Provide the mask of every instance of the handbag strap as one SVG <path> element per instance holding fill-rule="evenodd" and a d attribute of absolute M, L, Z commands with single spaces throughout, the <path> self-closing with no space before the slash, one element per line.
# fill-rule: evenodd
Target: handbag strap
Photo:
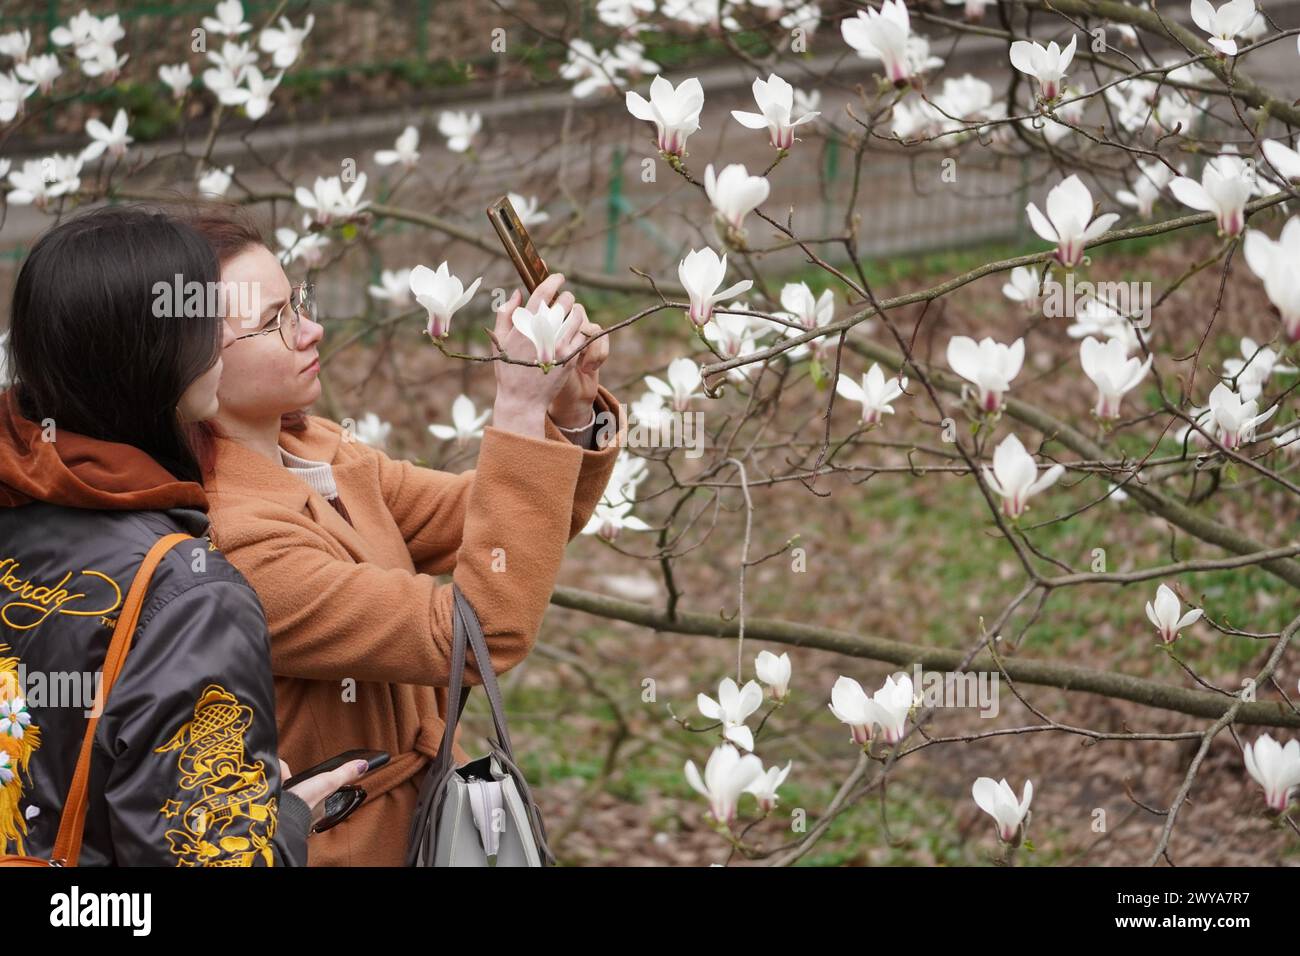
<path fill-rule="evenodd" d="M 166 553 L 177 544 L 192 537 L 180 532 L 166 535 L 155 543 L 146 555 L 134 578 L 118 617 L 102 668 L 102 679 L 93 710 L 95 716 L 89 717 L 81 749 L 65 804 L 51 861 L 58 866 L 77 866 L 87 811 L 91 754 L 99 716 L 103 713 L 109 693 L 119 675 L 131 644 L 147 589 L 156 568 Z"/>

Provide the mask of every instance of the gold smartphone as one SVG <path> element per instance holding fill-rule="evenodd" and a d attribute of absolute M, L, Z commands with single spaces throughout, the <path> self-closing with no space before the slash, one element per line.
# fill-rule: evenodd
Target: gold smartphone
<path fill-rule="evenodd" d="M 487 215 L 529 293 L 533 291 L 549 274 L 536 250 L 531 238 L 519 218 L 507 196 L 502 196 L 487 208 Z"/>

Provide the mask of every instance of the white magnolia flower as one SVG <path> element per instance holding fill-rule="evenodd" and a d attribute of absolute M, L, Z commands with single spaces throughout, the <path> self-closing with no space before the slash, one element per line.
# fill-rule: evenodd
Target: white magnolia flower
<path fill-rule="evenodd" d="M 1235 56 L 1237 52 L 1235 37 L 1245 29 L 1256 14 L 1254 0 L 1230 0 L 1216 9 L 1208 0 L 1191 0 L 1191 16 L 1196 25 L 1209 34 L 1209 44 L 1224 55 Z"/>
<path fill-rule="evenodd" d="M 304 232 L 300 235 L 293 229 L 286 227 L 277 228 L 274 235 L 281 250 L 277 256 L 283 264 L 287 265 L 300 260 L 309 268 L 315 268 L 323 259 L 325 247 L 329 244 L 328 237 L 322 233 L 309 231 L 313 221 L 311 215 L 305 215 L 303 221 Z"/>
<path fill-rule="evenodd" d="M 1176 640 L 1180 631 L 1189 626 L 1201 617 L 1204 612 L 1199 608 L 1194 608 L 1180 616 L 1181 606 L 1176 593 L 1162 582 L 1158 587 L 1154 603 L 1148 601 L 1145 606 L 1147 617 L 1156 628 L 1159 635 L 1165 644 L 1171 644 Z"/>
<path fill-rule="evenodd" d="M 719 684 L 717 701 L 701 692 L 697 696 L 697 708 L 704 717 L 722 722 L 724 737 L 748 751 L 752 751 L 754 743 L 752 730 L 745 725 L 745 721 L 761 707 L 764 695 L 761 686 L 753 680 L 747 681 L 743 688 L 739 687 L 734 679 L 726 676 Z"/>
<path fill-rule="evenodd" d="M 1041 99 L 1050 103 L 1060 96 L 1062 81 L 1073 59 L 1077 46 L 1077 35 L 1073 34 L 1069 42 L 1063 49 L 1053 40 L 1045 47 L 1034 41 L 1016 41 L 1012 43 L 1009 52 L 1011 64 L 1019 71 L 1035 78 L 1039 85 Z"/>
<path fill-rule="evenodd" d="M 795 127 L 813 120 L 820 112 L 805 112 L 794 120 L 794 88 L 778 74 L 771 73 L 767 81 L 757 78 L 753 81 L 752 90 L 760 111 L 756 113 L 734 110 L 730 113 L 738 122 L 750 129 L 768 129 L 770 144 L 776 149 L 790 149 L 795 139 Z"/>
<path fill-rule="evenodd" d="M 12 57 L 17 63 L 26 62 L 31 39 L 30 29 L 0 34 L 0 56 Z"/>
<path fill-rule="evenodd" d="M 1235 449 L 1254 440 L 1256 427 L 1277 412 L 1279 406 L 1275 403 L 1265 413 L 1257 414 L 1257 399 L 1245 400 L 1225 383 L 1220 382 L 1210 391 L 1209 406 L 1216 439 L 1227 449 Z"/>
<path fill-rule="evenodd" d="M 447 147 L 454 152 L 464 152 L 468 150 L 475 135 L 480 131 L 482 124 L 481 115 L 477 112 L 469 113 L 462 111 L 442 111 L 439 116 L 438 127 L 439 133 L 447 139 Z"/>
<path fill-rule="evenodd" d="M 247 91 L 240 85 L 246 67 L 236 72 L 223 65 L 206 69 L 202 74 L 202 80 L 205 87 L 218 97 L 219 102 L 225 105 L 237 105 L 247 99 Z"/>
<path fill-rule="evenodd" d="M 1117 200 L 1127 206 L 1136 208 L 1143 218 L 1149 218 L 1152 214 L 1154 203 L 1164 188 L 1173 179 L 1173 172 L 1170 167 L 1157 159 L 1149 163 L 1138 163 L 1139 174 L 1134 182 L 1132 190 L 1118 190 L 1115 195 Z"/>
<path fill-rule="evenodd" d="M 718 289 L 725 278 L 727 268 L 726 253 L 720 257 L 709 246 L 698 250 L 691 250 L 679 264 L 678 273 L 679 280 L 688 293 L 690 304 L 687 317 L 699 327 L 710 321 L 715 304 L 725 298 L 731 298 L 748 290 L 753 284 L 752 280 L 745 279 L 723 289 Z"/>
<path fill-rule="evenodd" d="M 1075 322 L 1066 328 L 1070 337 L 1080 339 L 1090 335 L 1119 340 L 1124 343 L 1124 349 L 1126 354 L 1142 348 L 1135 327 L 1108 296 L 1094 292 L 1085 295 L 1075 305 Z"/>
<path fill-rule="evenodd" d="M 98 119 L 94 118 L 88 120 L 85 125 L 86 133 L 92 137 L 92 142 L 80 153 L 83 162 L 97 158 L 106 151 L 111 159 L 119 159 L 125 155 L 127 146 L 134 139 L 127 134 L 128 118 L 125 110 L 119 108 L 116 114 L 111 129 Z"/>
<path fill-rule="evenodd" d="M 658 64 L 644 58 L 644 46 L 636 42 L 616 44 L 613 50 L 595 50 L 589 42 L 580 38 L 569 40 L 566 62 L 560 66 L 559 73 L 562 78 L 576 82 L 570 92 L 576 98 L 585 98 L 598 91 L 612 91 L 626 86 L 627 80 L 620 74 L 624 72 L 640 74 L 659 70 Z"/>
<path fill-rule="evenodd" d="M 381 420 L 375 412 L 367 412 L 362 418 L 354 422 L 354 438 L 372 447 L 383 447 L 392 428 L 391 423 Z"/>
<path fill-rule="evenodd" d="M 25 160 L 21 169 L 13 169 L 8 175 L 11 189 L 6 198 L 11 205 L 33 205 L 43 211 L 50 200 L 80 189 L 81 156 L 67 156 L 56 154 L 43 159 Z"/>
<path fill-rule="evenodd" d="M 715 311 L 712 321 L 704 327 L 703 332 L 705 339 L 713 343 L 718 352 L 726 358 L 732 358 L 753 350 L 756 336 L 764 333 L 766 328 L 746 314 L 737 314 L 728 310 L 749 310 L 749 304 L 741 299 L 727 304 L 724 309 Z"/>
<path fill-rule="evenodd" d="M 864 747 L 870 743 L 873 735 L 873 727 L 877 722 L 878 710 L 876 705 L 856 680 L 846 676 L 840 676 L 832 687 L 830 709 L 837 719 L 849 726 L 851 733 L 851 740 L 856 744 Z"/>
<path fill-rule="evenodd" d="M 638 486 L 648 477 L 648 468 L 645 459 L 633 456 L 623 449 L 619 453 L 601 500 L 612 505 L 627 501 L 635 502 Z M 662 401 L 659 396 L 647 393 L 649 397 Z"/>
<path fill-rule="evenodd" d="M 664 397 L 652 391 L 646 391 L 639 399 L 632 401 L 629 416 L 633 422 L 652 428 L 668 421 L 673 413 L 664 403 Z"/>
<path fill-rule="evenodd" d="M 245 21 L 243 6 L 240 0 L 223 0 L 217 4 L 215 9 L 216 17 L 202 17 L 202 25 L 208 32 L 231 36 L 238 36 L 252 29 L 251 24 Z"/>
<path fill-rule="evenodd" d="M 1275 445 L 1290 454 L 1300 451 L 1300 423 L 1296 423 L 1286 430 L 1275 436 L 1273 440 Z M 0 385 L 4 384 L 3 372 L 0 372 Z"/>
<path fill-rule="evenodd" d="M 638 531 L 653 530 L 644 521 L 629 513 L 634 506 L 634 502 L 625 500 L 617 503 L 610 503 L 602 499 L 595 507 L 589 520 L 582 530 L 583 534 L 594 534 L 607 541 L 615 541 L 622 530 L 627 529 Z"/>
<path fill-rule="evenodd" d="M 1027 205 L 1026 210 L 1031 226 L 1041 238 L 1058 244 L 1055 256 L 1064 267 L 1072 268 L 1082 261 L 1085 245 L 1101 236 L 1120 216 L 1115 213 L 1106 213 L 1093 219 L 1093 202 L 1090 191 L 1078 177 L 1072 174 L 1049 191 L 1046 203 L 1047 211 L 1046 217 L 1032 201 Z"/>
<path fill-rule="evenodd" d="M 1012 269 L 1007 282 L 1002 286 L 1002 294 L 1009 299 L 1023 303 L 1027 311 L 1032 312 L 1038 310 L 1040 297 L 1039 291 L 1042 284 L 1046 280 L 1046 276 L 1041 280 L 1037 271 L 1031 267 L 1019 266 Z"/>
<path fill-rule="evenodd" d="M 881 726 L 883 739 L 888 744 L 896 744 L 906 735 L 906 722 L 914 701 L 914 688 L 910 677 L 903 673 L 896 681 L 892 676 L 888 676 L 880 689 L 875 692 L 872 699 L 877 711 L 876 720 Z"/>
<path fill-rule="evenodd" d="M 949 340 L 946 360 L 955 373 L 975 387 L 977 402 L 982 411 L 993 412 L 1002 409 L 1004 394 L 1023 366 L 1025 350 L 1023 338 L 1019 338 L 1009 346 L 996 342 L 990 337 L 985 337 L 977 344 L 974 339 L 966 336 L 954 336 Z"/>
<path fill-rule="evenodd" d="M 31 96 L 37 89 L 36 84 L 24 83 L 12 73 L 0 73 L 0 123 L 7 123 L 11 121 L 22 111 L 25 100 Z"/>
<path fill-rule="evenodd" d="M 884 414 L 891 414 L 895 412 L 890 403 L 901 396 L 908 383 L 906 376 L 886 378 L 878 363 L 874 363 L 862 377 L 860 384 L 847 375 L 840 374 L 836 384 L 836 393 L 842 397 L 861 404 L 861 420 L 864 425 L 874 425 L 880 422 Z"/>
<path fill-rule="evenodd" d="M 1284 226 L 1278 240 L 1273 240 L 1257 229 L 1247 230 L 1243 243 L 1243 251 L 1247 264 L 1258 278 L 1262 280 L 1269 300 L 1279 311 L 1287 338 L 1290 342 L 1300 341 L 1300 270 L 1295 265 L 1300 262 L 1300 217 L 1291 217 Z"/>
<path fill-rule="evenodd" d="M 1226 237 L 1237 236 L 1244 227 L 1244 207 L 1256 188 L 1253 169 L 1239 157 L 1229 152 L 1210 159 L 1203 168 L 1200 183 L 1182 175 L 1169 182 L 1169 190 L 1181 203 L 1194 209 L 1215 213 L 1220 232 Z"/>
<path fill-rule="evenodd" d="M 792 671 L 792 667 L 788 652 L 778 655 L 764 649 L 755 658 L 755 671 L 759 681 L 767 685 L 769 697 L 778 701 L 787 698 Z"/>
<path fill-rule="evenodd" d="M 655 0 L 598 0 L 595 11 L 599 20 L 607 26 L 624 29 L 642 25 L 642 21 L 655 11 Z"/>
<path fill-rule="evenodd" d="M 129 54 L 118 56 L 112 45 L 98 44 L 91 44 L 85 47 L 78 48 L 77 53 L 81 58 L 80 63 L 83 74 L 89 77 L 103 76 L 108 83 L 115 82 L 121 69 L 129 58 Z"/>
<path fill-rule="evenodd" d="M 163 83 L 171 89 L 173 98 L 178 100 L 184 98 L 193 81 L 193 75 L 187 62 L 176 65 L 163 65 L 159 67 L 158 74 Z"/>
<path fill-rule="evenodd" d="M 897 86 L 906 85 L 913 77 L 915 64 L 912 54 L 910 19 L 906 4 L 901 0 L 884 0 L 879 11 L 869 8 L 865 11 L 859 10 L 854 17 L 846 17 L 840 24 L 842 38 L 863 58 L 882 61 L 889 81 Z"/>
<path fill-rule="evenodd" d="M 197 187 L 200 194 L 213 197 L 223 197 L 228 190 L 232 180 L 234 165 L 228 165 L 223 168 L 210 168 L 197 180 Z"/>
<path fill-rule="evenodd" d="M 704 101 L 702 86 L 697 78 L 688 78 L 676 87 L 661 75 L 656 75 L 650 86 L 650 97 L 648 101 L 634 91 L 627 91 L 625 98 L 626 109 L 636 118 L 654 123 L 656 127 L 658 148 L 666 155 L 684 156 L 687 138 L 699 129 L 699 117 Z"/>
<path fill-rule="evenodd" d="M 259 36 L 259 47 L 263 52 L 272 54 L 272 64 L 282 70 L 293 64 L 301 54 L 304 41 L 314 26 L 314 15 L 309 13 L 301 28 L 294 27 L 287 17 L 282 16 L 279 20 L 280 28 L 266 27 Z"/>
<path fill-rule="evenodd" d="M 1081 342 L 1080 353 L 1081 364 L 1085 373 L 1098 389 L 1098 400 L 1094 409 L 1096 415 L 1102 419 L 1114 419 L 1119 417 L 1120 406 L 1124 395 L 1139 384 L 1151 367 L 1154 356 L 1149 354 L 1144 362 L 1136 356 L 1129 357 L 1124 342 L 1116 338 L 1109 339 L 1103 343 L 1089 335 Z"/>
<path fill-rule="evenodd" d="M 653 375 L 644 376 L 644 381 L 649 389 L 663 398 L 670 401 L 673 410 L 679 412 L 687 411 L 702 382 L 699 366 L 688 357 L 678 357 L 669 363 L 667 371 L 667 382 Z"/>
<path fill-rule="evenodd" d="M 257 55 L 250 43 L 238 43 L 228 40 L 223 43 L 220 52 L 209 51 L 206 55 L 207 60 L 219 69 L 223 69 L 233 75 L 238 83 L 242 81 L 245 70 L 257 64 Z"/>
<path fill-rule="evenodd" d="M 788 283 L 783 286 L 780 297 L 782 307 L 785 311 L 781 315 L 789 320 L 797 322 L 807 331 L 824 325 L 833 319 L 834 307 L 834 293 L 830 288 L 824 289 L 820 296 L 815 297 L 807 284 L 803 281 L 796 283 Z"/>
<path fill-rule="evenodd" d="M 1027 779 L 1022 790 L 1022 797 L 1018 799 L 1005 779 L 996 782 L 990 777 L 979 777 L 972 786 L 972 795 L 977 806 L 995 819 L 997 825 L 999 838 L 1003 843 L 1014 844 L 1018 843 L 1017 835 L 1027 815 L 1033 794 L 1033 782 Z"/>
<path fill-rule="evenodd" d="M 1300 180 L 1300 152 L 1290 148 L 1280 141 L 1270 139 L 1262 141 L 1261 148 L 1265 157 L 1286 180 Z"/>
<path fill-rule="evenodd" d="M 820 114 L 816 109 L 820 102 L 820 90 L 805 91 L 795 88 L 793 95 L 793 103 L 792 112 L 795 116 L 810 113 Z"/>
<path fill-rule="evenodd" d="M 713 750 L 708 760 L 702 777 L 694 762 L 687 760 L 684 771 L 690 785 L 709 800 L 711 816 L 720 824 L 728 825 L 735 819 L 739 797 L 763 772 L 760 758 L 751 753 L 742 756 L 734 746 L 724 743 Z"/>
<path fill-rule="evenodd" d="M 714 30 L 721 28 L 731 31 L 739 31 L 744 29 L 735 18 L 728 13 L 723 12 L 725 3 L 727 10 L 731 5 L 730 0 L 662 0 L 660 10 L 662 16 L 692 26 L 710 28 Z"/>
<path fill-rule="evenodd" d="M 17 77 L 29 83 L 35 84 L 40 93 L 47 94 L 51 91 L 54 81 L 63 72 L 56 54 L 43 54 L 16 64 L 14 70 Z"/>
<path fill-rule="evenodd" d="M 415 166 L 420 156 L 418 151 L 419 139 L 419 130 L 414 126 L 409 124 L 397 138 L 393 149 L 379 150 L 375 152 L 375 162 L 381 165 L 391 165 L 399 163 L 405 167 L 410 168 Z"/>
<path fill-rule="evenodd" d="M 231 91 L 230 98 L 235 105 L 243 105 L 247 116 L 254 120 L 262 118 L 272 108 L 271 97 L 283 78 L 283 72 L 273 78 L 265 77 L 256 66 L 248 66 L 243 77 L 247 89 Z"/>
<path fill-rule="evenodd" d="M 519 193 L 509 192 L 508 198 L 521 222 L 526 228 L 543 223 L 549 220 L 549 214 L 538 209 L 539 201 L 537 197 L 525 197 Z"/>
<path fill-rule="evenodd" d="M 776 807 L 778 799 L 777 790 L 787 777 L 792 766 L 792 761 L 788 761 L 784 769 L 774 766 L 768 769 L 743 791 L 753 794 L 757 801 L 760 812 L 767 813 Z"/>
<path fill-rule="evenodd" d="M 459 277 L 450 273 L 448 264 L 445 260 L 434 271 L 423 265 L 418 265 L 412 269 L 408 278 L 408 287 L 417 302 L 426 309 L 428 316 L 426 331 L 433 339 L 444 338 L 449 334 L 452 319 L 455 313 L 469 302 L 483 279 L 479 276 L 466 289 Z"/>
<path fill-rule="evenodd" d="M 1295 373 L 1298 369 L 1280 363 L 1278 353 L 1268 346 L 1261 346 L 1249 337 L 1242 337 L 1241 342 L 1242 358 L 1231 357 L 1224 360 L 1224 380 L 1231 386 L 1231 379 L 1235 379 L 1237 388 L 1244 399 L 1258 398 L 1271 375 Z"/>
<path fill-rule="evenodd" d="M 335 221 L 352 218 L 369 206 L 369 201 L 360 199 L 367 184 L 367 175 L 363 172 L 357 175 L 356 180 L 348 190 L 344 190 L 339 176 L 317 177 L 312 190 L 308 191 L 305 187 L 296 187 L 295 200 L 301 206 L 311 211 L 315 221 L 323 225 L 328 225 Z"/>
<path fill-rule="evenodd" d="M 461 394 L 452 402 L 452 425 L 432 424 L 428 426 L 428 431 L 435 437 L 442 440 L 454 440 L 458 448 L 472 439 L 482 437 L 484 425 L 492 413 L 492 408 L 479 414 L 472 400 L 466 394 Z"/>
<path fill-rule="evenodd" d="M 995 493 L 1001 497 L 1003 513 L 1010 518 L 1019 517 L 1027 508 L 1028 499 L 1052 486 L 1065 470 L 1063 465 L 1055 464 L 1038 477 L 1036 462 L 1014 434 L 1009 434 L 996 448 L 993 455 L 993 467 L 991 471 L 987 466 L 981 466 L 984 479 Z"/>
<path fill-rule="evenodd" d="M 523 306 L 516 307 L 511 317 L 514 327 L 533 343 L 536 353 L 536 361 L 547 367 L 555 363 L 562 347 L 567 356 L 584 315 L 580 310 L 570 307 L 566 315 L 564 305 L 540 303 L 535 313 Z"/>
<path fill-rule="evenodd" d="M 1252 746 L 1249 742 L 1243 746 L 1243 755 L 1248 773 L 1264 789 L 1267 804 L 1270 809 L 1279 812 L 1285 811 L 1292 794 L 1300 783 L 1300 741 L 1292 739 L 1284 747 L 1267 733 L 1263 733 Z"/>
<path fill-rule="evenodd" d="M 411 278 L 414 270 L 410 268 L 404 268 L 396 270 L 381 269 L 380 281 L 379 285 L 370 285 L 367 290 L 372 297 L 384 301 L 388 301 L 400 306 L 405 306 L 413 300 L 413 295 L 411 287 Z"/>
<path fill-rule="evenodd" d="M 735 229 L 740 230 L 745 216 L 764 202 L 769 194 L 770 186 L 766 177 L 749 175 L 743 164 L 730 164 L 715 176 L 712 163 L 706 167 L 704 181 L 706 194 L 715 210 L 722 220 Z"/>

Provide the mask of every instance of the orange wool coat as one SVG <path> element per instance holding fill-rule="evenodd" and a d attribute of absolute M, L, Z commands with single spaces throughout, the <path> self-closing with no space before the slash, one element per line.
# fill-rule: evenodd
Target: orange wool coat
<path fill-rule="evenodd" d="M 545 440 L 485 426 L 476 468 L 459 474 L 418 467 L 344 436 L 340 425 L 313 416 L 305 433 L 281 432 L 280 444 L 293 455 L 331 463 L 338 492 L 352 525 L 322 497 L 280 465 L 230 439 L 217 439 L 214 477 L 207 484 L 213 540 L 256 590 L 265 609 L 271 636 L 280 755 L 295 773 L 347 749 L 386 749 L 392 762 L 361 779 L 368 798 L 344 823 L 309 840 L 309 863 L 319 865 L 402 865 L 423 770 L 437 752 L 444 732 L 452 636 L 452 590 L 433 576 L 450 573 L 479 615 L 497 674 L 509 670 L 530 652 L 554 587 L 567 542 L 582 530 L 606 488 L 622 439 L 613 435 L 601 450 L 586 450 L 568 441 L 547 416 Z M 619 403 L 601 386 L 595 406 L 620 421 Z M 471 653 L 467 656 L 466 683 L 482 684 Z M 458 727 L 454 752 L 458 763 L 468 760 Z M 475 757 L 487 746 L 470 744 Z"/>

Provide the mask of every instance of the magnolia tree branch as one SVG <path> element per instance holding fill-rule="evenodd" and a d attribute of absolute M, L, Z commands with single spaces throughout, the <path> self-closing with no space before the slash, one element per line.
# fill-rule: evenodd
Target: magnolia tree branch
<path fill-rule="evenodd" d="M 1233 709 L 1237 723 L 1279 727 L 1300 727 L 1300 713 L 1278 701 L 1244 703 L 1208 692 L 1171 686 L 1156 681 L 1064 663 L 1041 661 L 998 655 L 1007 676 L 1020 683 L 1091 693 L 1194 716 L 1218 718 Z M 828 651 L 909 668 L 914 664 L 928 670 L 949 671 L 959 668 L 965 655 L 959 650 L 915 645 L 888 639 L 859 635 L 815 625 L 749 616 L 744 627 L 750 639 Z M 715 615 L 678 610 L 672 616 L 654 607 L 564 586 L 556 587 L 551 600 L 555 605 L 660 631 L 724 639 L 736 638 L 739 624 L 721 620 Z M 984 650 L 973 659 L 972 669 L 996 670 L 998 663 Z"/>

